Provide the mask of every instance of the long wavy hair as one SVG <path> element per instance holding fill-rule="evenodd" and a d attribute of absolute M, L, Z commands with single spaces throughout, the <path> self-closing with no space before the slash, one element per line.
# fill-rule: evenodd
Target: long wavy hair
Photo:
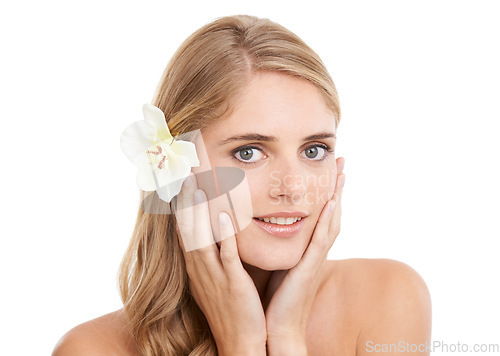
<path fill-rule="evenodd" d="M 319 56 L 296 35 L 284 27 L 265 18 L 243 15 L 218 18 L 197 30 L 182 43 L 169 62 L 156 89 L 152 103 L 164 112 L 168 126 L 173 136 L 204 128 L 232 112 L 232 105 L 254 74 L 259 71 L 276 71 L 284 74 L 303 78 L 315 84 L 322 94 L 325 104 L 335 114 L 336 128 L 340 120 L 340 109 L 337 92 L 331 77 Z M 206 318 L 190 293 L 185 263 L 178 237 L 175 215 L 170 213 L 172 206 L 160 200 L 156 193 L 141 192 L 141 203 L 132 237 L 119 268 L 119 286 L 125 314 L 128 320 L 128 327 L 135 340 L 137 352 L 144 356 L 174 355 L 207 356 L 217 355 L 217 348 Z"/>

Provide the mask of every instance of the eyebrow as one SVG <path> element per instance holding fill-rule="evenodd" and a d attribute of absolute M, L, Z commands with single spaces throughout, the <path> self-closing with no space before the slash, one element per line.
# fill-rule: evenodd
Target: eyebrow
<path fill-rule="evenodd" d="M 278 138 L 274 136 L 267 136 L 262 134 L 256 133 L 247 133 L 243 134 L 230 137 L 219 142 L 219 146 L 221 146 L 232 142 L 239 141 L 252 141 L 275 142 L 279 142 Z M 335 133 L 329 132 L 321 132 L 305 137 L 302 141 L 315 140 L 329 138 L 336 138 Z"/>

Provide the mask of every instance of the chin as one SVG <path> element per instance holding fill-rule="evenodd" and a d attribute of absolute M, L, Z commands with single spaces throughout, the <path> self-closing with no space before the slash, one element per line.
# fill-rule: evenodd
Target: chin
<path fill-rule="evenodd" d="M 249 258 L 245 258 L 245 256 L 241 256 L 241 260 L 247 264 L 258 268 L 266 271 L 287 270 L 291 269 L 296 266 L 300 259 L 302 255 L 296 257 L 286 256 L 275 256 L 271 255 L 263 256 L 265 254 L 260 254 L 260 256 L 258 257 L 253 256 Z"/>
<path fill-rule="evenodd" d="M 258 268 L 268 271 L 287 270 L 291 269 L 296 266 L 296 264 L 299 262 L 297 261 L 293 263 L 289 263 L 271 264 L 267 264 Z"/>
<path fill-rule="evenodd" d="M 255 232 L 253 231 L 244 229 L 238 238 L 238 247 L 240 259 L 247 264 L 266 271 L 285 270 L 291 269 L 298 264 L 307 248 L 307 244 L 302 240 L 304 236 L 308 236 L 307 232 L 303 231 L 301 235 L 297 235 L 292 238 L 279 238 L 271 236 L 267 236 L 259 231 Z"/>

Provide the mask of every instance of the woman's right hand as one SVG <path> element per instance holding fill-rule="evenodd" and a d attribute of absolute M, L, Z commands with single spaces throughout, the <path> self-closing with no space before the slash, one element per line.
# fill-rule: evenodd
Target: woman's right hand
<path fill-rule="evenodd" d="M 220 252 L 213 238 L 208 202 L 204 191 L 198 188 L 196 177 L 192 174 L 185 180 L 181 191 L 177 197 L 177 205 L 175 213 L 178 225 L 179 239 L 182 247 L 189 279 L 189 287 L 192 295 L 207 319 L 218 348 L 219 355 L 266 355 L 266 341 L 267 337 L 265 316 L 258 292 L 252 279 L 243 267 L 239 255 L 232 220 L 226 212 L 220 212 L 219 217 L 221 236 L 230 236 L 221 239 Z M 195 203 L 195 190 L 202 194 L 202 203 Z M 185 247 L 187 243 L 190 247 L 187 251 Z M 225 216 L 227 223 L 221 221 Z"/>

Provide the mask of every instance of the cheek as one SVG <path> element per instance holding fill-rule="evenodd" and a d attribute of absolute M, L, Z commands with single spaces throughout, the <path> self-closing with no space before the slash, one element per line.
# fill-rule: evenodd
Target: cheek
<path fill-rule="evenodd" d="M 296 180 L 288 180 L 283 183 L 290 184 L 293 182 L 304 185 L 303 190 L 297 189 L 297 195 L 294 195 L 294 204 L 298 206 L 313 205 L 323 205 L 332 198 L 335 190 L 337 174 L 337 169 L 335 164 L 333 166 L 319 170 L 313 170 L 306 172 L 301 176 L 295 176 Z M 275 194 L 274 189 L 285 189 L 277 184 L 283 180 L 276 178 L 269 178 L 269 174 L 260 174 L 257 172 L 248 172 L 247 170 L 246 174 L 250 191 L 251 198 L 255 207 L 265 206 L 269 205 L 269 196 Z"/>
<path fill-rule="evenodd" d="M 307 192 L 305 198 L 306 199 L 305 203 L 308 205 L 316 205 L 323 206 L 326 202 L 332 198 L 335 190 L 336 180 L 336 167 L 324 170 L 320 173 L 316 173 L 309 175 L 309 179 L 306 184 L 307 184 Z"/>

